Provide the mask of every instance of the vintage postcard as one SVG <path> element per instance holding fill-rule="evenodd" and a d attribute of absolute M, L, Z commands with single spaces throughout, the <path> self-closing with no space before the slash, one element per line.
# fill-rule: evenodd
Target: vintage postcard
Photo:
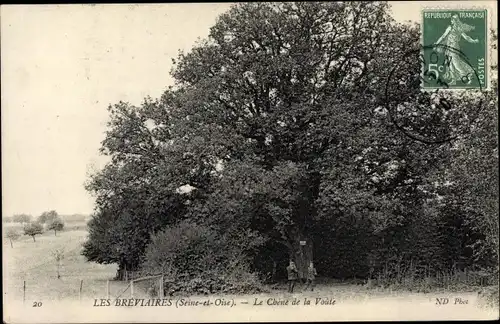
<path fill-rule="evenodd" d="M 497 7 L 494 1 L 330 2 L 305 2 L 61 5 L 1 5 L 2 266 L 4 323 L 125 323 L 467 320 L 499 319 L 499 249 Z"/>

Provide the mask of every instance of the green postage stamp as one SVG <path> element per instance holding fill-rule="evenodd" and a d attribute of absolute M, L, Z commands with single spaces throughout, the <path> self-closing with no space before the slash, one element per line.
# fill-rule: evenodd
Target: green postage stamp
<path fill-rule="evenodd" d="M 422 9 L 422 58 L 423 63 L 422 76 L 422 89 L 486 89 L 488 85 L 488 15 L 486 9 Z"/>

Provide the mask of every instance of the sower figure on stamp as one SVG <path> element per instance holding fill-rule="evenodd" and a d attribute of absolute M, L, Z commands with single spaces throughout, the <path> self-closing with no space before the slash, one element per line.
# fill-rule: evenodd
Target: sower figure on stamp
<path fill-rule="evenodd" d="M 288 282 L 289 283 L 288 292 L 292 293 L 297 280 L 298 280 L 298 271 L 296 266 L 293 260 L 290 260 L 289 266 L 287 266 Z"/>
<path fill-rule="evenodd" d="M 311 261 L 308 268 L 307 273 L 307 278 L 306 291 L 310 286 L 311 290 L 312 292 L 314 288 L 314 282 L 316 275 L 317 277 L 317 272 L 314 266 L 312 261 Z"/>
<path fill-rule="evenodd" d="M 472 77 L 475 73 L 474 69 L 466 62 L 463 59 L 459 54 L 460 48 L 460 40 L 463 39 L 470 43 L 478 43 L 479 39 L 473 39 L 465 33 L 472 31 L 475 27 L 462 22 L 456 14 L 451 17 L 451 22 L 441 37 L 437 40 L 436 44 L 442 44 L 446 47 L 438 47 L 436 52 L 444 52 L 447 64 L 447 69 L 444 75 L 445 80 L 447 80 L 450 85 L 455 85 L 458 79 L 459 80 L 466 84 L 470 84 L 472 80 Z"/>

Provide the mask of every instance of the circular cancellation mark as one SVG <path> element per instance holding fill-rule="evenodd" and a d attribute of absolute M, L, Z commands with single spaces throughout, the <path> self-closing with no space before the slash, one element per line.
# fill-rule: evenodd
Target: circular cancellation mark
<path fill-rule="evenodd" d="M 451 141 L 468 132 L 472 123 L 477 119 L 483 106 L 485 93 L 476 69 L 471 65 L 467 56 L 459 50 L 442 44 L 432 44 L 408 51 L 401 56 L 401 60 L 397 62 L 389 72 L 385 88 L 385 107 L 394 126 L 408 137 L 417 141 L 428 144 L 439 144 Z M 447 72 L 458 59 L 462 65 L 467 63 L 468 74 L 461 74 L 458 78 Z"/>

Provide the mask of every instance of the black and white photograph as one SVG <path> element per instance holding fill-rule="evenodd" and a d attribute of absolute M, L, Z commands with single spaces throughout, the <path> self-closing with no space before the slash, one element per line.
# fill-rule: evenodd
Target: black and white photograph
<path fill-rule="evenodd" d="M 336 321 L 499 320 L 499 211 L 497 5 L 495 1 L 329 1 L 325 2 L 259 2 L 209 3 L 1 5 L 0 9 L 1 51 L 2 259 L 3 323 L 283 322 Z"/>

